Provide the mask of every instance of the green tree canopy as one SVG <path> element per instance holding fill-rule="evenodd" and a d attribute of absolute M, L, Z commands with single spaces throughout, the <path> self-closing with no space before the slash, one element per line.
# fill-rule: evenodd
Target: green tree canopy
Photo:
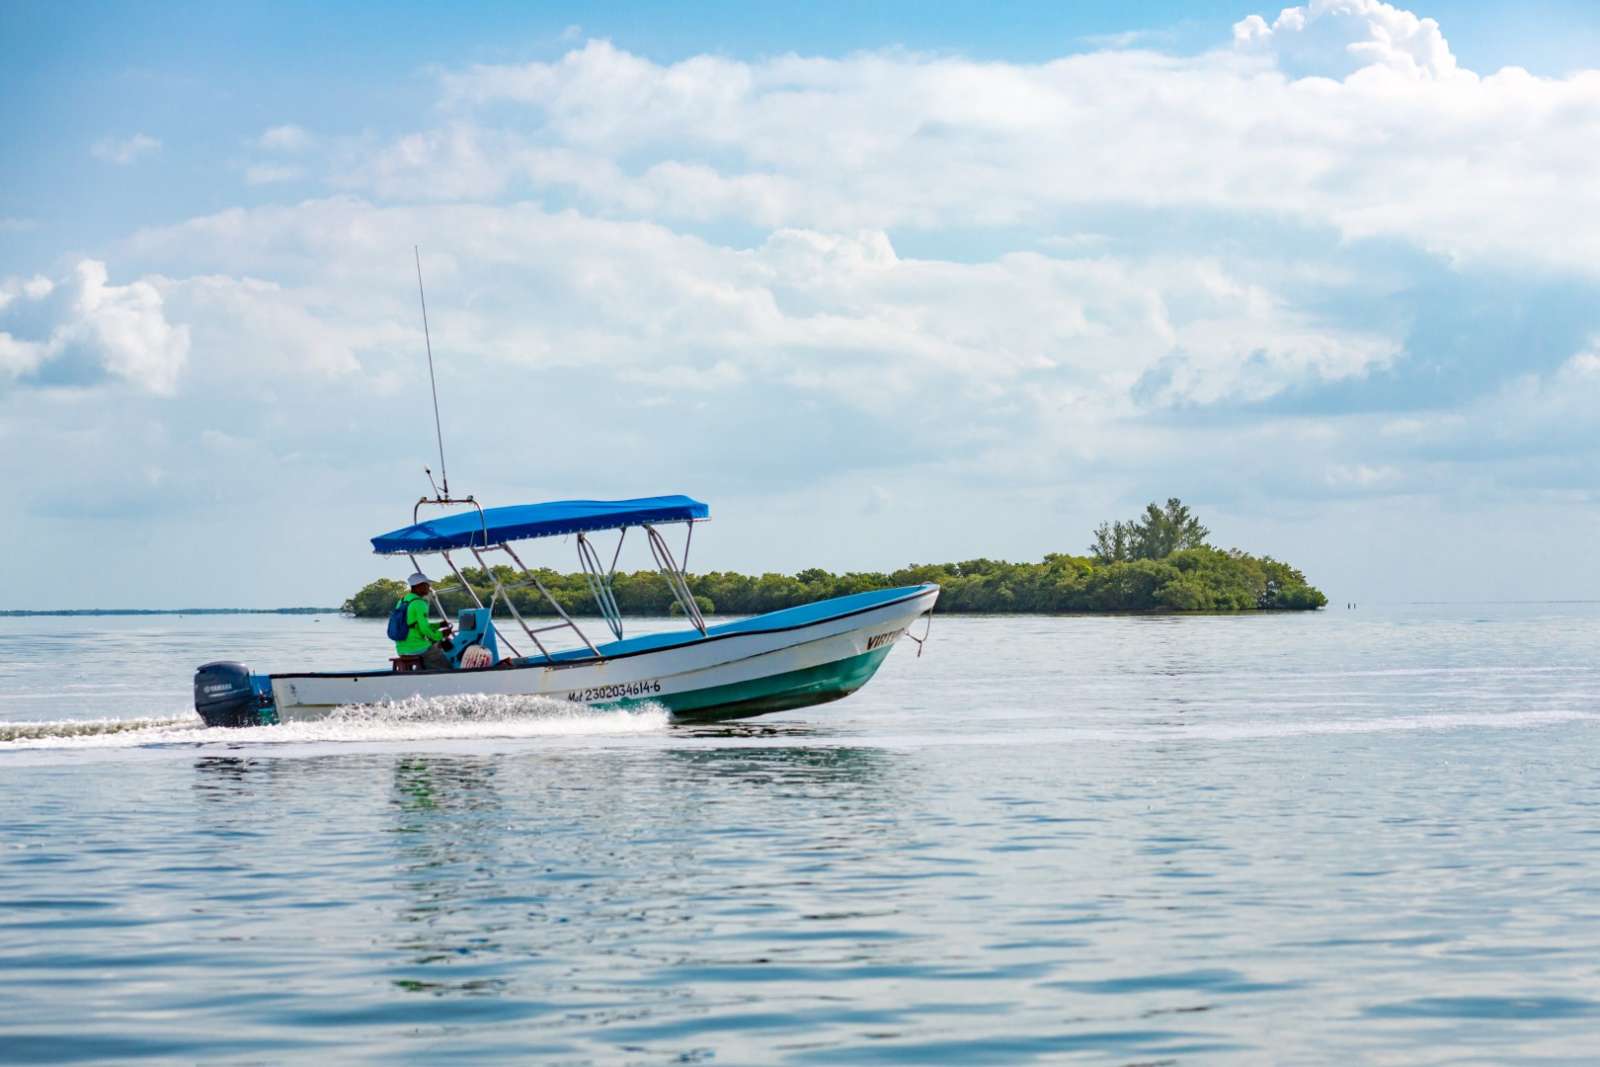
<path fill-rule="evenodd" d="M 1154 501 L 1149 504 L 1141 516 L 1133 520 L 1104 523 L 1096 528 L 1090 550 L 1096 561 L 1102 564 L 1138 560 L 1162 560 L 1178 551 L 1206 546 L 1209 531 L 1185 504 L 1175 497 L 1169 498 L 1164 508 Z"/>

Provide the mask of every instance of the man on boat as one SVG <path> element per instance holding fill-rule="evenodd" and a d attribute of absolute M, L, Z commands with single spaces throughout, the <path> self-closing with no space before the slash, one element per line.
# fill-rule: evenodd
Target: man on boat
<path fill-rule="evenodd" d="M 422 669 L 427 670 L 449 669 L 449 625 L 447 621 L 436 627 L 429 617 L 428 597 L 431 591 L 430 578 L 418 571 L 407 580 L 411 590 L 396 606 L 404 605 L 408 632 L 404 639 L 396 642 L 397 655 L 405 657 L 421 657 Z"/>

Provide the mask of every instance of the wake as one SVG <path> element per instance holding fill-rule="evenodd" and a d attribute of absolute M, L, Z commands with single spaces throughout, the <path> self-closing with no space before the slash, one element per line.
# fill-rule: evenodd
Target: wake
<path fill-rule="evenodd" d="M 149 748 L 177 745 L 276 745 L 312 742 L 394 742 L 640 734 L 662 730 L 671 723 L 670 713 L 658 705 L 645 704 L 624 709 L 597 709 L 551 698 L 483 695 L 428 698 L 339 707 L 320 719 L 261 727 L 207 728 L 197 716 L 0 723 L 0 750 Z"/>
<path fill-rule="evenodd" d="M 83 740 L 121 735 L 125 741 L 129 735 L 143 734 L 164 735 L 178 730 L 185 733 L 202 732 L 206 728 L 196 715 L 182 718 L 163 718 L 149 717 L 125 719 L 72 720 L 0 723 L 0 747 L 22 747 L 22 742 Z"/>

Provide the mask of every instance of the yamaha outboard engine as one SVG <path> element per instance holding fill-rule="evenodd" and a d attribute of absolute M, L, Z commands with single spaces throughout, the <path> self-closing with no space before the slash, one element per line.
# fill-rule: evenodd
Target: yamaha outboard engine
<path fill-rule="evenodd" d="M 244 727 L 262 725 L 276 721 L 270 711 L 270 699 L 257 694 L 252 684 L 249 669 L 241 663 L 224 661 L 206 664 L 197 669 L 194 681 L 195 708 L 208 727 Z"/>

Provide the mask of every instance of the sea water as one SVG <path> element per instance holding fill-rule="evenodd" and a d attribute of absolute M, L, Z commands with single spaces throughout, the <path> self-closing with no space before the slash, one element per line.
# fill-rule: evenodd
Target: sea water
<path fill-rule="evenodd" d="M 203 730 L 189 709 L 193 666 L 229 657 L 263 670 L 383 664 L 382 622 L 264 617 L 0 619 L 0 1061 L 453 1062 L 819 1064 L 1587 1062 L 1600 1055 L 1600 614 L 1596 605 L 1370 606 L 1273 617 L 935 618 L 925 654 L 904 643 L 865 690 L 842 702 L 721 726 L 679 725 L 658 708 L 598 712 L 546 700 L 351 709 L 323 723 L 239 731 Z"/>

